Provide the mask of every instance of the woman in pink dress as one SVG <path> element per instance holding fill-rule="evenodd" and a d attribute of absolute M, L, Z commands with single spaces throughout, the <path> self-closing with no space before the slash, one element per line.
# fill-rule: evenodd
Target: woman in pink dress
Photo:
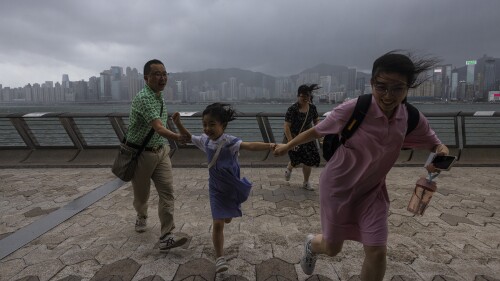
<path fill-rule="evenodd" d="M 317 254 L 324 254 L 334 256 L 340 252 L 345 240 L 357 241 L 363 244 L 365 256 L 361 274 L 361 280 L 382 280 L 385 274 L 388 230 L 388 216 L 389 200 L 385 180 L 388 173 L 397 159 L 402 147 L 425 149 L 444 155 L 448 154 L 448 148 L 439 141 L 424 115 L 420 114 L 419 122 L 415 129 L 406 135 L 408 112 L 405 103 L 409 88 L 414 88 L 424 81 L 418 75 L 432 68 L 436 61 L 423 59 L 414 61 L 408 56 L 392 51 L 378 58 L 373 64 L 371 81 L 372 91 L 372 102 L 361 125 L 345 143 L 338 148 L 321 173 L 319 184 L 322 234 L 310 234 L 306 237 L 303 256 L 300 263 L 304 273 L 310 275 L 314 270 Z M 353 112 L 357 99 L 353 99 L 338 106 L 319 124 L 301 134 L 286 144 L 279 144 L 274 151 L 275 156 L 282 155 L 295 146 L 329 134 L 339 134 L 342 130 Z"/>

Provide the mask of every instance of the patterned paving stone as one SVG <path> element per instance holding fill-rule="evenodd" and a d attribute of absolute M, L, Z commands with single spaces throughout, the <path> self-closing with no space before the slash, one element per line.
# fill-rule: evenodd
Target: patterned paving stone
<path fill-rule="evenodd" d="M 306 279 L 306 281 L 329 281 L 333 280 L 329 278 L 322 275 L 314 275 Z"/>
<path fill-rule="evenodd" d="M 298 278 L 293 265 L 286 262 L 280 259 L 276 258 L 272 258 L 272 259 L 265 261 L 260 264 L 256 265 L 256 279 L 259 280 L 296 280 Z"/>
<path fill-rule="evenodd" d="M 457 279 L 455 279 L 455 278 L 444 275 L 437 275 L 433 277 L 432 281 L 457 281 Z"/>
<path fill-rule="evenodd" d="M 139 280 L 141 281 L 164 281 L 164 279 L 159 276 L 155 276 L 157 275 L 153 276 L 149 276 L 142 279 Z"/>
<path fill-rule="evenodd" d="M 188 277 L 195 278 L 191 280 L 213 280 L 216 274 L 215 269 L 214 263 L 207 260 L 208 259 L 203 259 L 199 258 L 201 259 L 196 259 L 188 262 L 180 266 L 179 267 L 173 281 L 188 280 Z"/>
<path fill-rule="evenodd" d="M 111 279 L 127 281 L 131 280 L 139 269 L 140 265 L 132 259 L 126 258 L 128 259 L 123 259 L 115 262 L 111 264 L 106 265 L 99 270 L 91 280 L 91 281 L 106 280 L 113 280 Z"/>
<path fill-rule="evenodd" d="M 31 217 L 35 217 L 47 214 L 52 212 L 53 211 L 58 209 L 59 208 L 41 209 L 40 207 L 36 207 L 22 214 L 27 218 Z"/>
<path fill-rule="evenodd" d="M 474 225 L 478 225 L 469 219 L 464 217 L 457 216 L 449 214 L 444 213 L 439 216 L 439 218 L 440 218 L 444 221 L 450 225 L 455 226 L 459 225 L 457 224 L 460 223 L 464 223 Z"/>
<path fill-rule="evenodd" d="M 473 280 L 476 281 L 499 281 L 500 279 L 497 279 L 487 275 L 476 275 L 475 279 Z"/>
<path fill-rule="evenodd" d="M 82 277 L 73 275 L 69 275 L 71 276 L 68 276 L 64 278 L 57 280 L 60 281 L 79 281 L 83 279 Z"/>
<path fill-rule="evenodd" d="M 18 279 L 17 281 L 40 281 L 40 279 L 36 276 L 26 276 L 26 277 Z"/>
<path fill-rule="evenodd" d="M 0 280 L 12 281 L 33 276 L 43 281 L 99 278 L 103 280 L 122 280 L 119 275 L 95 276 L 106 267 L 125 259 L 133 260 L 138 268 L 129 280 L 173 280 L 182 268 L 194 262 L 204 261 L 207 269 L 215 270 L 213 262 L 215 254 L 211 238 L 212 221 L 208 199 L 207 169 L 175 169 L 175 208 L 176 230 L 190 236 L 190 242 L 167 253 L 159 253 L 157 246 L 159 231 L 159 221 L 156 213 L 158 198 L 153 188 L 149 205 L 150 218 L 147 231 L 141 234 L 135 232 L 131 185 L 128 183 L 91 206 L 0 261 Z M 421 168 L 393 168 L 387 177 L 391 203 L 389 221 L 388 266 L 384 280 L 432 280 L 437 277 L 460 281 L 471 280 L 489 280 L 500 275 L 500 235 L 500 195 L 494 175 L 500 174 L 500 168 L 457 168 L 439 178 L 438 190 L 424 216 L 414 216 L 405 210 L 415 179 L 407 175 L 417 175 Z M 254 182 L 254 188 L 248 201 L 242 204 L 243 217 L 235 219 L 225 227 L 225 249 L 230 267 L 226 274 L 211 275 L 206 279 L 200 275 L 187 275 L 189 270 L 184 270 L 184 280 L 261 280 L 257 275 L 258 268 L 269 265 L 270 261 L 281 261 L 292 276 L 266 275 L 269 280 L 330 280 L 337 281 L 358 280 L 364 256 L 363 247 L 359 243 L 347 241 L 338 257 L 320 256 L 313 276 L 304 276 L 298 262 L 303 250 L 303 241 L 306 233 L 320 233 L 318 190 L 312 192 L 300 189 L 300 178 L 285 183 L 280 168 L 243 168 L 241 172 Z M 0 177 L 8 188 L 0 190 L 0 239 L 40 217 L 27 218 L 22 214 L 33 209 L 45 210 L 64 206 L 64 201 L 84 194 L 112 179 L 108 169 L 27 169 L 20 172 L 30 176 L 20 187 L 19 171 L 0 170 Z M 470 220 L 450 224 L 442 218 L 442 213 Z M 312 178 L 317 179 L 321 169 L 313 169 Z M 265 201 L 268 197 L 273 201 L 283 195 L 285 200 L 277 202 Z M 297 201 L 289 200 L 285 196 L 293 196 Z"/>

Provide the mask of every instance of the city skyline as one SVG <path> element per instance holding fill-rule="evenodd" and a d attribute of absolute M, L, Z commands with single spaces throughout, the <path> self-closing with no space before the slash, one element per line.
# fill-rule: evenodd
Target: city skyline
<path fill-rule="evenodd" d="M 41 1 L 28 0 L 5 2 L 0 11 L 0 39 L 0 84 L 10 87 L 21 87 L 29 83 L 43 83 L 47 81 L 59 81 L 62 74 L 68 74 L 72 81 L 85 80 L 111 65 L 128 65 L 141 71 L 143 64 L 151 58 L 162 59 L 170 72 L 199 71 L 211 68 L 227 68 L 234 67 L 263 73 L 277 77 L 293 75 L 308 67 L 322 63 L 343 65 L 363 71 L 369 71 L 373 60 L 385 52 L 395 49 L 403 49 L 440 57 L 443 64 L 462 65 L 465 61 L 478 58 L 486 54 L 493 57 L 500 57 L 499 18 L 496 13 L 500 8 L 500 1 L 434 0 L 410 1 L 387 0 L 333 1 L 319 0 L 306 2 L 295 0 L 259 1 L 205 1 L 195 0 L 173 1 L 80 1 Z"/>
<path fill-rule="evenodd" d="M 296 88 L 302 84 L 315 83 L 321 85 L 316 94 L 321 102 L 332 103 L 371 92 L 370 75 L 347 66 L 320 64 L 287 77 L 275 77 L 257 72 L 233 68 L 227 69 L 211 69 L 195 72 L 169 73 L 169 82 L 164 91 L 165 100 L 173 102 L 186 102 L 191 103 L 224 100 L 229 101 L 277 101 L 291 99 L 296 93 Z M 0 84 L 0 104 L 18 103 L 35 104 L 87 102 L 129 102 L 145 84 L 143 76 L 136 68 L 115 66 L 109 68 L 100 72 L 98 77 L 94 75 L 87 80 L 71 81 L 69 74 L 61 74 L 62 82 L 47 81 L 41 84 L 36 83 L 16 88 L 4 87 Z M 466 66 L 454 69 L 451 64 L 437 65 L 420 78 L 426 80 L 422 85 L 409 91 L 408 97 L 412 99 L 454 101 L 482 101 L 498 99 L 500 91 L 500 70 L 500 59 L 484 55 L 480 59 L 467 61 Z"/>
<path fill-rule="evenodd" d="M 2 84 L 0 81 L 0 85 L 4 88 L 8 87 L 13 89 L 16 88 L 21 88 L 30 85 L 38 84 L 41 85 L 48 82 L 51 83 L 57 83 L 64 84 L 65 77 L 68 82 L 74 82 L 83 81 L 88 82 L 93 77 L 98 77 L 101 72 L 110 70 L 115 67 L 121 68 L 122 70 L 125 69 L 130 68 L 130 69 L 138 72 L 138 74 L 142 75 L 142 68 L 139 68 L 128 66 L 113 65 L 106 69 L 96 70 L 94 74 L 86 78 L 76 79 L 71 79 L 71 75 L 64 73 L 59 73 L 59 80 L 51 80 L 37 81 L 29 82 L 24 85 L 14 87 L 10 85 Z M 179 72 L 175 72 L 167 71 L 169 75 L 174 74 L 184 73 L 201 72 L 213 69 L 217 69 L 226 70 L 235 69 L 252 71 L 252 70 L 248 69 L 241 68 L 234 66 L 233 67 L 221 68 L 210 68 Z M 278 79 L 298 75 L 302 72 L 308 69 L 324 63 L 317 63 L 319 64 L 306 66 L 305 68 L 296 73 L 291 74 L 286 76 L 275 76 L 271 74 L 263 72 L 257 71 L 253 71 L 254 72 L 260 73 L 271 76 Z M 437 66 L 446 65 L 451 65 L 452 69 L 454 69 L 466 67 L 468 62 L 480 60 L 481 56 L 477 58 L 475 58 L 464 60 L 463 61 L 462 65 L 454 65 L 442 62 L 437 64 Z M 371 70 L 367 69 L 359 69 L 353 68 L 360 72 L 367 74 L 371 74 Z M 349 67 L 349 66 L 337 64 L 329 64 L 329 65 Z M 487 54 L 484 54 L 482 58 L 487 57 L 495 58 Z M 500 58 L 496 58 L 498 60 Z"/>

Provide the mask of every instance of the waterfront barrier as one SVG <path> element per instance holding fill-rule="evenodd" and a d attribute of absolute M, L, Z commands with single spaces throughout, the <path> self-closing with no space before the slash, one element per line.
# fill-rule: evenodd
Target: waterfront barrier
<path fill-rule="evenodd" d="M 128 124 L 128 113 L 22 113 L 0 114 L 0 167 L 56 166 L 60 167 L 71 166 L 91 167 L 110 166 L 120 143 L 126 132 Z M 491 111 L 423 113 L 440 138 L 451 150 L 450 154 L 458 156 L 457 166 L 500 166 L 500 112 Z M 283 135 L 284 114 L 280 113 L 252 112 L 254 113 L 238 113 L 237 118 L 228 125 L 227 133 L 237 136 L 246 141 L 281 142 Z M 173 159 L 174 166 L 201 166 L 206 165 L 205 155 L 191 144 L 183 145 L 173 141 L 169 141 L 171 149 L 170 154 Z M 250 152 L 242 151 L 240 158 L 241 166 L 267 166 L 282 165 L 287 162 L 287 157 L 274 157 L 267 152 Z M 428 151 L 406 150 L 401 152 L 397 165 L 422 165 L 428 157 Z M 202 134 L 201 112 L 180 112 L 185 127 L 194 134 Z M 170 130 L 177 131 L 170 118 L 167 124 Z"/>

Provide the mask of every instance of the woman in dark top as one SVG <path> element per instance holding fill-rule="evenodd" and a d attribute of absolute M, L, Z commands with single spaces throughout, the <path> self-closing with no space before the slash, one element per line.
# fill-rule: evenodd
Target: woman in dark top
<path fill-rule="evenodd" d="M 284 131 L 287 141 L 290 141 L 301 132 L 305 131 L 318 123 L 319 119 L 318 113 L 315 105 L 311 103 L 312 101 L 312 91 L 319 89 L 318 84 L 306 85 L 305 84 L 298 87 L 297 102 L 288 108 L 285 118 Z M 312 166 L 319 166 L 320 162 L 320 156 L 315 141 L 312 141 L 298 146 L 288 152 L 290 160 L 285 171 L 285 177 L 286 181 L 290 180 L 292 169 L 298 165 L 303 163 L 303 173 L 304 179 L 303 188 L 310 190 L 314 190 L 309 180 L 312 168 Z"/>

